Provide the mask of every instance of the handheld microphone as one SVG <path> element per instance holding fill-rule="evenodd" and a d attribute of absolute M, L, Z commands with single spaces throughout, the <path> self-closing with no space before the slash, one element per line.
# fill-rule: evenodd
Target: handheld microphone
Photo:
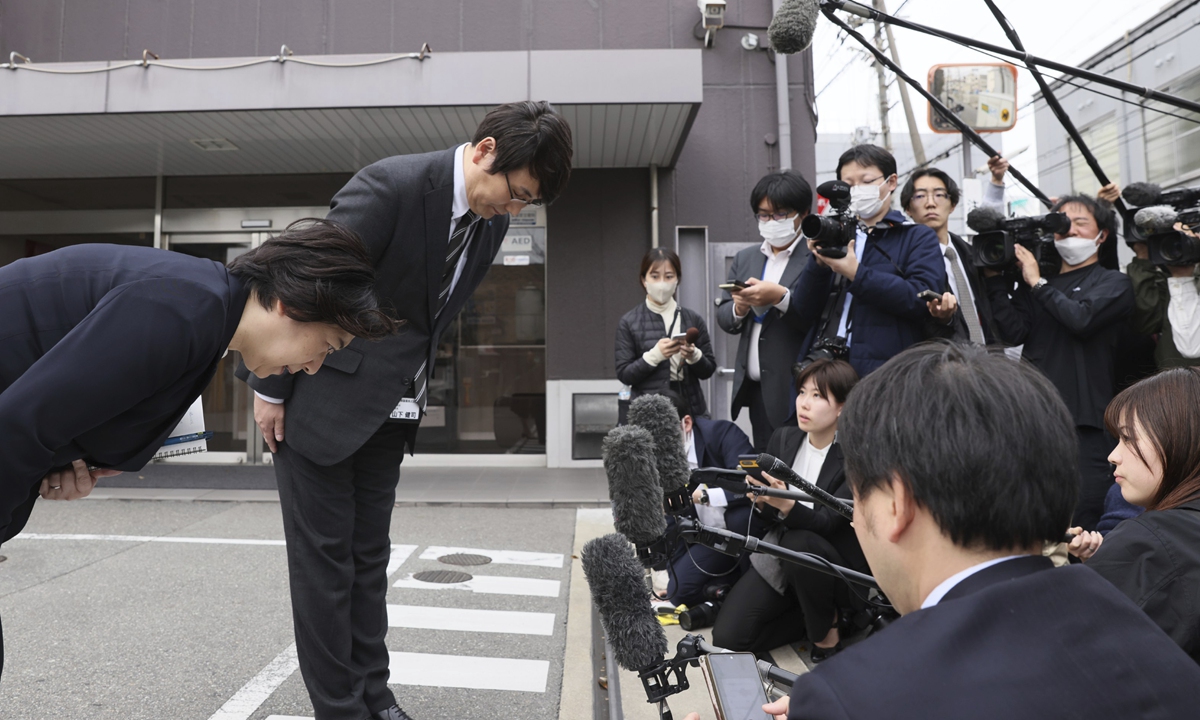
<path fill-rule="evenodd" d="M 638 673 L 662 665 L 668 648 L 665 633 L 654 615 L 643 576 L 643 570 L 624 538 L 614 533 L 588 541 L 582 550 L 581 561 L 594 603 L 617 664 L 626 670 Z"/>
<path fill-rule="evenodd" d="M 690 474 L 679 415 L 671 400 L 662 395 L 643 395 L 630 404 L 627 417 L 630 424 L 644 428 L 653 438 L 657 472 L 667 511 L 674 513 L 682 512 L 690 506 L 690 494 L 687 490 Z"/>
<path fill-rule="evenodd" d="M 665 564 L 664 537 L 667 529 L 662 506 L 662 490 L 657 477 L 653 439 L 645 429 L 635 426 L 619 426 L 608 433 L 602 444 L 602 456 L 613 508 L 614 524 L 619 533 L 638 546 L 638 552 L 647 567 Z"/>
<path fill-rule="evenodd" d="M 1172 207 L 1165 205 L 1159 205 L 1140 208 L 1135 215 L 1134 221 L 1139 231 L 1151 235 L 1173 231 L 1179 215 Z"/>
<path fill-rule="evenodd" d="M 686 332 L 686 343 L 694 346 L 700 337 L 700 332 L 698 328 L 694 327 L 689 327 Z"/>
<path fill-rule="evenodd" d="M 986 206 L 980 206 L 973 209 L 968 213 L 967 220 L 967 224 L 970 228 L 978 233 L 982 233 L 994 231 L 1002 228 L 1005 217 L 1002 213 L 993 208 Z"/>
<path fill-rule="evenodd" d="M 820 10 L 820 2 L 816 0 L 784 0 L 772 19 L 768 29 L 768 35 L 771 46 L 778 54 L 793 54 L 803 52 L 811 46 Z"/>
<path fill-rule="evenodd" d="M 818 502 L 849 520 L 853 521 L 853 507 L 797 475 L 791 468 L 776 457 L 763 453 L 758 456 L 757 462 L 763 472 L 800 488 Z"/>

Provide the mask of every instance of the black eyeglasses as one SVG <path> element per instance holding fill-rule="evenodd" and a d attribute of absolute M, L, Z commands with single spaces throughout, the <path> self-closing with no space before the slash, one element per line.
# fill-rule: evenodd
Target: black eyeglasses
<path fill-rule="evenodd" d="M 765 223 L 772 220 L 779 221 L 785 220 L 794 217 L 796 212 L 788 210 L 790 211 L 781 211 L 770 213 L 763 211 L 759 211 L 755 213 L 755 216 L 760 223 Z"/>
<path fill-rule="evenodd" d="M 537 207 L 542 207 L 546 205 L 545 199 L 535 199 L 527 200 L 516 197 L 509 180 L 508 173 L 505 173 L 506 184 L 511 198 L 510 202 L 515 202 L 520 203 L 523 205 L 529 205 Z"/>

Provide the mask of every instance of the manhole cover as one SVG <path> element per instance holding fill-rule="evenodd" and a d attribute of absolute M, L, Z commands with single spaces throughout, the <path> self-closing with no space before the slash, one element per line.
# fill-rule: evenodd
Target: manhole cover
<path fill-rule="evenodd" d="M 461 553 L 456 553 L 439 557 L 437 561 L 447 564 L 462 566 L 473 566 L 490 564 L 491 560 L 489 557 L 481 555 Z"/>
<path fill-rule="evenodd" d="M 5 556 L 0 555 L 0 562 L 3 562 L 7 560 L 7 557 Z"/>
<path fill-rule="evenodd" d="M 419 572 L 413 575 L 414 579 L 422 582 L 442 584 L 454 584 L 466 582 L 474 578 L 472 575 L 464 572 L 448 570 L 436 570 L 434 571 L 425 571 Z"/>

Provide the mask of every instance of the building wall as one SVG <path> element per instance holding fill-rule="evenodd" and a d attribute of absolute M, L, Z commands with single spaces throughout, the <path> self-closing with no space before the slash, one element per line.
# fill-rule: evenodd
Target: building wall
<path fill-rule="evenodd" d="M 434 51 L 667 48 L 701 48 L 704 42 L 693 34 L 700 16 L 695 0 L 213 0 L 0 0 L 0 52 L 18 51 L 38 62 L 96 61 L 141 58 L 144 48 L 169 58 L 270 56 L 286 44 L 296 55 L 413 52 L 427 42 Z M 778 149 L 767 141 L 778 134 L 774 66 L 767 52 L 742 50 L 740 39 L 745 32 L 756 32 L 765 46 L 772 0 L 729 0 L 725 23 L 757 30 L 727 28 L 718 33 L 713 48 L 704 52 L 704 99 L 676 165 L 659 172 L 660 239 L 666 246 L 674 242 L 676 225 L 707 226 L 711 242 L 757 241 L 748 205 L 750 191 L 761 176 L 779 167 Z M 617 320 L 638 298 L 637 285 L 615 280 L 623 273 L 635 274 L 639 258 L 650 246 L 649 169 L 577 172 L 566 196 L 551 211 L 549 223 L 549 308 L 566 302 L 567 313 L 551 310 L 548 329 L 548 374 L 551 379 L 612 378 L 612 338 Z M 788 57 L 793 167 L 813 178 L 815 136 L 810 55 Z M 604 282 L 596 283 L 597 262 L 606 269 Z M 483 76 L 463 82 L 488 82 Z"/>

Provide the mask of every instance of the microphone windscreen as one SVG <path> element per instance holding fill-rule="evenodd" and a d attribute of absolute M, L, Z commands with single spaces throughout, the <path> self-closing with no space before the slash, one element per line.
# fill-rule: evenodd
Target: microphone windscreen
<path fill-rule="evenodd" d="M 686 334 L 686 340 L 687 344 L 694 345 L 696 344 L 700 336 L 700 332 L 698 328 L 692 327 L 687 329 Z"/>
<path fill-rule="evenodd" d="M 617 427 L 610 431 L 602 443 L 603 464 L 608 481 L 615 528 L 630 541 L 643 545 L 652 544 L 666 533 L 666 524 L 662 490 L 655 465 L 656 457 L 653 438 L 646 429 L 632 425 Z"/>
<path fill-rule="evenodd" d="M 1157 205 L 1161 200 L 1162 194 L 1162 190 L 1160 186 L 1150 183 L 1139 183 L 1132 183 L 1122 191 L 1122 197 L 1133 206 L 1140 207 Z"/>
<path fill-rule="evenodd" d="M 812 44 L 820 8 L 819 0 L 784 0 L 773 17 L 768 29 L 768 34 L 771 46 L 778 54 L 793 54 L 803 52 Z"/>
<path fill-rule="evenodd" d="M 617 664 L 628 671 L 637 672 L 660 663 L 664 660 L 668 647 L 664 631 L 653 613 L 642 567 L 625 539 L 617 534 L 611 534 L 588 541 L 581 551 L 581 562 L 593 600 Z"/>
<path fill-rule="evenodd" d="M 1144 233 L 1151 234 L 1165 233 L 1173 230 L 1178 218 L 1178 214 L 1172 206 L 1159 206 L 1143 207 L 1136 212 L 1134 220 L 1138 229 Z"/>
<path fill-rule="evenodd" d="M 969 227 L 979 233 L 994 231 L 1002 228 L 1005 217 L 1002 213 L 995 209 L 987 206 L 980 206 L 968 212 L 967 223 Z"/>
<path fill-rule="evenodd" d="M 688 484 L 690 473 L 679 414 L 671 400 L 661 395 L 644 395 L 631 402 L 627 416 L 629 423 L 646 429 L 653 437 L 657 462 L 658 478 L 664 492 L 670 492 Z"/>

